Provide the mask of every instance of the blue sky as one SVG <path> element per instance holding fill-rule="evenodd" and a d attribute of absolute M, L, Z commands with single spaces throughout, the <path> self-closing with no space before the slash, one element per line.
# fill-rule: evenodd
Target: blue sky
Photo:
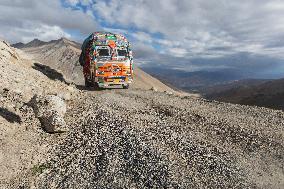
<path fill-rule="evenodd" d="M 179 69 L 184 69 L 188 71 L 220 69 L 242 69 L 260 74 L 273 73 L 284 76 L 284 67 L 283 63 L 284 57 L 284 0 L 241 0 L 237 1 L 219 0 L 104 0 L 51 0 L 47 1 L 29 0 L 22 1 L 16 0 L 0 0 L 0 37 L 12 43 L 21 41 L 26 42 L 36 38 L 46 41 L 62 37 L 66 37 L 80 42 L 93 31 L 104 30 L 126 35 L 132 43 L 137 63 L 143 66 L 149 66 L 164 65 Z"/>

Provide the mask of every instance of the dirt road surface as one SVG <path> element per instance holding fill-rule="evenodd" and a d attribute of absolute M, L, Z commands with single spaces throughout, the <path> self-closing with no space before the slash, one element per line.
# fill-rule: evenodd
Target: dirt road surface
<path fill-rule="evenodd" d="M 157 92 L 138 90 L 105 90 L 100 92 L 86 91 L 81 91 L 76 100 L 70 102 L 66 120 L 71 129 L 52 149 L 53 156 L 46 162 L 48 169 L 40 177 L 37 184 L 39 188 L 47 188 L 51 187 L 60 188 L 280 188 L 284 187 L 283 166 L 284 145 L 283 139 L 284 113 L 280 111 L 274 111 L 269 109 L 227 104 L 216 102 L 209 102 L 203 99 L 182 97 Z"/>

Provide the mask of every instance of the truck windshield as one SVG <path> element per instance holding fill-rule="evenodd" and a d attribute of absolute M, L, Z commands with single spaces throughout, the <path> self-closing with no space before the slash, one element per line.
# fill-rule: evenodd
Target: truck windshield
<path fill-rule="evenodd" d="M 120 56 L 125 56 L 123 57 L 127 56 L 127 51 L 123 49 L 123 50 L 118 49 L 117 52 L 119 57 Z"/>
<path fill-rule="evenodd" d="M 109 50 L 107 49 L 98 49 L 98 52 L 99 56 L 110 56 Z"/>

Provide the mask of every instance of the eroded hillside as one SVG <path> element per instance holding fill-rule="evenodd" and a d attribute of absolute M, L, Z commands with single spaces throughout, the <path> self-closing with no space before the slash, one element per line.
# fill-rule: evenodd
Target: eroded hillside
<path fill-rule="evenodd" d="M 21 184 L 17 182 L 17 178 L 26 178 L 27 182 L 30 182 L 29 178 L 33 178 L 32 171 L 34 167 L 45 159 L 49 146 L 52 142 L 52 137 L 42 130 L 40 121 L 36 117 L 32 107 L 28 104 L 34 95 L 43 95 L 52 94 L 60 96 L 63 98 L 70 99 L 74 97 L 76 92 L 76 88 L 67 85 L 63 82 L 56 78 L 51 79 L 53 74 L 57 73 L 57 76 L 63 75 L 58 72 L 52 72 L 52 69 L 38 69 L 37 65 L 42 65 L 31 59 L 31 56 L 17 49 L 12 48 L 7 42 L 0 40 L 0 99 L 0 184 L 0 188 L 16 188 L 16 186 L 8 186 L 7 183 L 14 183 Z M 30 176 L 22 176 L 27 173 Z"/>

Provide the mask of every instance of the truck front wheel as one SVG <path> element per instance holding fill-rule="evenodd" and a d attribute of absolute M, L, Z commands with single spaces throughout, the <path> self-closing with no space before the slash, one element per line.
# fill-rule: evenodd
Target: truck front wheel
<path fill-rule="evenodd" d="M 90 88 L 88 87 L 92 87 L 92 82 L 90 81 L 86 78 L 85 79 L 85 87 Z"/>
<path fill-rule="evenodd" d="M 123 86 L 122 85 L 123 89 L 128 89 L 129 88 L 129 84 L 124 85 Z"/>
<path fill-rule="evenodd" d="M 99 84 L 96 82 L 94 82 L 93 85 L 94 90 L 100 90 Z"/>

